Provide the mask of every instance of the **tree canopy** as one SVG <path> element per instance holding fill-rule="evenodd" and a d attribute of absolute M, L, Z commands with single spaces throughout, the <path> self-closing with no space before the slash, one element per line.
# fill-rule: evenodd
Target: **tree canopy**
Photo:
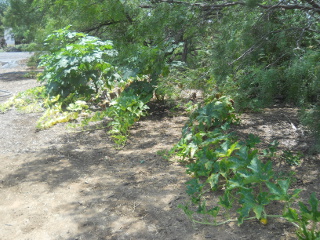
<path fill-rule="evenodd" d="M 4 28 L 3 25 L 3 19 L 4 13 L 6 10 L 8 6 L 8 3 L 5 1 L 0 1 L 0 30 L 1 34 L 0 35 L 3 35 Z"/>
<path fill-rule="evenodd" d="M 86 0 L 78 1 L 56 0 L 8 0 L 10 6 L 5 13 L 4 24 L 13 27 L 16 34 L 24 42 L 36 41 L 41 42 L 54 30 L 71 25 L 73 30 L 87 33 L 105 40 L 112 40 L 119 54 L 114 63 L 124 69 L 125 74 L 147 74 L 157 81 L 156 85 L 167 88 L 179 85 L 181 86 L 204 89 L 208 95 L 219 92 L 233 96 L 238 108 L 252 108 L 266 106 L 276 103 L 287 103 L 307 109 L 318 108 L 320 89 L 319 77 L 320 3 L 314 0 L 246 0 L 242 1 L 182 0 Z"/>

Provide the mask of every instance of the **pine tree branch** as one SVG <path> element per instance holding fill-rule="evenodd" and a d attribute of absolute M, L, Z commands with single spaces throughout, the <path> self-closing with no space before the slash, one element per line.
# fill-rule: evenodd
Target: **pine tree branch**
<path fill-rule="evenodd" d="M 240 5 L 245 7 L 246 3 L 241 1 L 235 2 L 227 2 L 219 4 L 212 4 L 200 2 L 192 3 L 185 2 L 181 1 L 165 0 L 158 0 L 151 3 L 154 3 L 152 4 L 161 3 L 179 4 L 186 5 L 192 7 L 198 7 L 202 9 L 203 10 L 209 10 L 213 11 L 220 10 L 224 8 Z M 320 5 L 318 4 L 313 0 L 304 0 L 302 1 L 307 3 L 312 6 L 310 6 L 297 4 L 281 4 L 270 5 L 258 4 L 257 7 L 265 9 L 278 9 L 293 10 L 295 9 L 307 11 L 311 11 L 315 12 L 320 13 Z M 153 8 L 155 7 L 151 4 L 152 5 L 140 5 L 140 8 Z"/>
<path fill-rule="evenodd" d="M 111 25 L 116 24 L 123 22 L 124 21 L 106 21 L 108 22 L 104 22 L 97 25 L 91 28 L 89 28 L 82 31 L 86 32 L 90 32 L 100 29 L 102 27 Z"/>
<path fill-rule="evenodd" d="M 320 9 L 320 4 L 316 3 L 314 0 L 302 0 L 304 1 L 311 5 L 313 8 L 317 8 Z"/>
<path fill-rule="evenodd" d="M 265 42 L 268 37 L 268 36 L 282 32 L 287 31 L 291 31 L 302 32 L 308 30 L 308 28 L 288 28 L 288 29 L 272 31 L 264 35 L 253 45 L 243 53 L 236 59 L 228 63 L 229 66 L 234 64 L 236 62 L 242 59 L 251 53 L 259 47 Z"/>
<path fill-rule="evenodd" d="M 286 4 L 278 5 L 273 5 L 275 6 L 270 5 L 266 5 L 258 4 L 257 6 L 264 9 L 277 9 L 292 10 L 296 9 L 298 10 L 311 11 L 320 13 L 320 8 L 309 7 L 307 6 L 295 4 L 291 5 L 292 4 L 284 5 Z"/>

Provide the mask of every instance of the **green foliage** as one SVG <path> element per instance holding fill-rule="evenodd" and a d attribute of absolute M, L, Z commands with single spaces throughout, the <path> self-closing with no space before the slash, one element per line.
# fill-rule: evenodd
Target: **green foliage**
<path fill-rule="evenodd" d="M 146 115 L 145 111 L 149 108 L 148 107 L 143 100 L 141 100 L 140 96 L 136 95 L 133 91 L 123 92 L 120 97 L 111 102 L 110 106 L 107 111 L 107 115 L 113 119 L 108 125 L 111 126 L 111 130 L 109 132 L 117 145 L 120 146 L 125 144 L 127 140 L 129 128 L 142 117 Z"/>
<path fill-rule="evenodd" d="M 0 36 L 3 36 L 4 32 L 3 23 L 3 19 L 5 11 L 8 9 L 8 2 L 6 1 L 0 1 Z"/>
<path fill-rule="evenodd" d="M 301 163 L 302 154 L 300 153 L 301 152 L 295 153 L 291 151 L 284 151 L 283 155 L 282 156 L 282 157 L 288 165 L 292 166 L 297 165 L 295 166 L 299 166 Z"/>
<path fill-rule="evenodd" d="M 22 112 L 28 113 L 35 112 L 43 112 L 43 114 L 38 120 L 36 126 L 39 129 L 44 129 L 49 128 L 59 123 L 67 122 L 76 119 L 78 116 L 78 112 L 72 112 L 64 111 L 63 106 L 66 102 L 61 101 L 60 96 L 50 97 L 46 94 L 46 90 L 44 86 L 39 87 L 35 87 L 19 93 L 4 103 L 0 104 L 0 112 L 5 112 L 14 107 L 16 109 Z"/>
<path fill-rule="evenodd" d="M 4 17 L 3 20 L 4 26 L 13 28 L 13 31 L 15 35 L 15 39 L 17 43 L 29 43 L 35 39 L 37 32 L 42 30 L 44 26 L 46 18 L 43 17 L 45 13 L 45 9 L 41 9 L 34 5 L 35 0 L 8 0 L 8 7 L 4 13 Z"/>
<path fill-rule="evenodd" d="M 212 71 L 220 91 L 231 96 L 235 100 L 237 109 L 253 109 L 285 103 L 305 109 L 302 119 L 318 137 L 319 136 L 318 115 L 319 86 L 319 45 L 317 41 L 319 34 L 318 14 L 310 16 L 300 11 L 293 11 L 275 8 L 271 10 L 262 11 L 258 4 L 267 4 L 274 5 L 269 1 L 246 1 L 248 8 L 236 7 L 231 11 L 224 11 L 224 15 L 216 26 L 215 40 L 211 43 L 212 55 Z M 298 6 L 304 3 L 299 1 Z"/>
<path fill-rule="evenodd" d="M 191 114 L 190 119 L 183 129 L 182 133 L 183 135 L 181 139 L 178 144 L 174 147 L 173 151 L 177 151 L 177 155 L 182 157 L 183 159 L 187 157 L 189 158 L 193 158 L 198 149 L 200 144 L 210 145 L 215 143 L 215 138 L 217 142 L 219 142 L 221 133 L 221 131 L 228 129 L 229 125 L 233 122 L 237 120 L 235 115 L 233 111 L 232 103 L 229 98 L 223 97 L 210 102 L 204 106 L 198 105 L 198 108 Z M 211 131 L 213 128 L 217 128 L 215 130 Z M 208 139 L 204 142 L 203 139 Z"/>
<path fill-rule="evenodd" d="M 270 158 L 274 157 L 276 141 L 269 147 L 268 151 L 260 152 L 255 147 L 260 140 L 256 137 L 252 135 L 248 138 L 246 142 L 239 142 L 236 136 L 229 131 L 229 125 L 233 123 L 237 120 L 233 112 L 233 108 L 229 98 L 224 97 L 207 102 L 207 105 L 198 108 L 191 114 L 190 119 L 184 128 L 181 140 L 173 149 L 179 157 L 188 162 L 187 166 L 187 173 L 191 175 L 192 179 L 187 182 L 187 192 L 190 196 L 192 205 L 197 205 L 196 211 L 190 204 L 180 206 L 193 222 L 214 225 L 222 224 L 231 221 L 235 221 L 230 216 L 236 213 L 238 224 L 242 224 L 244 220 L 247 220 L 255 218 L 262 221 L 268 217 L 280 217 L 283 215 L 272 215 L 268 214 L 268 206 L 274 201 L 280 201 L 284 203 L 284 211 L 287 211 L 291 205 L 298 197 L 301 190 L 298 189 L 291 192 L 289 189 L 291 180 L 287 178 L 276 177 L 271 161 L 262 161 L 261 159 Z M 214 206 L 209 199 L 210 194 L 223 190 L 218 201 Z M 212 221 L 206 220 L 197 220 L 196 215 L 212 216 Z"/>
<path fill-rule="evenodd" d="M 277 147 L 279 143 L 275 141 L 271 143 L 268 149 L 260 151 L 255 146 L 260 142 L 259 138 L 253 135 L 249 135 L 245 142 L 239 142 L 236 136 L 230 133 L 228 126 L 236 121 L 230 99 L 224 97 L 207 102 L 207 105 L 198 108 L 190 115 L 190 119 L 183 130 L 182 137 L 180 141 L 172 150 L 187 163 L 187 173 L 193 177 L 187 183 L 187 192 L 191 199 L 191 203 L 179 206 L 194 223 L 206 224 L 215 226 L 233 221 L 237 221 L 240 226 L 245 220 L 258 219 L 262 224 L 267 224 L 267 218 L 276 217 L 286 219 L 298 227 L 297 237 L 302 240 L 313 240 L 320 239 L 320 232 L 318 228 L 318 222 L 320 222 L 320 213 L 318 209 L 319 202 L 314 193 L 310 197 L 309 201 L 310 209 L 303 203 L 299 201 L 300 212 L 292 207 L 302 190 L 298 189 L 290 189 L 291 178 L 287 176 L 282 176 L 274 171 L 270 160 L 276 156 Z M 301 155 L 286 150 L 282 156 L 288 164 L 299 164 Z M 283 211 L 277 215 L 268 214 L 268 206 L 275 201 L 283 202 Z M 209 199 L 213 194 L 219 197 L 216 203 Z"/>
<path fill-rule="evenodd" d="M 18 110 L 25 112 L 40 112 L 44 110 L 44 106 L 42 105 L 44 97 L 45 99 L 46 97 L 45 89 L 42 85 L 41 87 L 37 87 L 29 89 L 16 95 L 12 97 L 7 101 L 1 104 L 0 105 L 0 112 L 4 113 L 13 107 L 14 107 Z"/>
<path fill-rule="evenodd" d="M 34 102 L 44 113 L 37 123 L 37 129 L 43 129 L 48 128 L 58 123 L 69 122 L 77 119 L 81 116 L 81 123 L 74 126 L 80 126 L 84 127 L 93 121 L 100 121 L 107 117 L 112 119 L 108 125 L 111 129 L 109 132 L 118 146 L 124 145 L 127 139 L 129 128 L 145 114 L 148 108 L 146 104 L 151 99 L 153 92 L 153 85 L 149 81 L 129 80 L 127 85 L 116 72 L 114 68 L 108 61 L 118 53 L 113 50 L 111 41 L 102 41 L 95 37 L 91 37 L 83 33 L 69 32 L 69 27 L 55 32 L 47 38 L 46 42 L 50 53 L 42 56 L 40 65 L 45 67 L 44 71 L 40 77 L 40 81 L 45 83 L 45 86 L 24 92 L 20 94 L 7 103 L 0 107 L 2 112 L 14 105 L 17 108 L 31 107 Z M 97 107 L 102 100 L 108 104 L 109 99 L 105 99 L 116 85 L 119 91 L 123 85 L 126 88 L 119 97 L 113 100 L 109 103 L 110 107 L 103 109 Z"/>
<path fill-rule="evenodd" d="M 311 150 L 312 151 L 317 153 L 318 151 L 319 153 L 320 145 L 320 124 L 319 120 L 320 116 L 320 104 L 315 104 L 305 108 L 301 109 L 300 114 L 301 120 L 302 118 L 302 123 L 307 126 L 312 133 L 314 133 L 314 134 L 316 138 L 316 142 Z"/>
<path fill-rule="evenodd" d="M 236 108 L 255 108 L 284 102 L 309 108 L 308 103 L 316 103 L 319 93 L 319 48 L 318 44 L 319 34 L 318 14 L 310 2 L 299 1 L 292 7 L 288 1 L 274 6 L 274 1 L 245 0 L 242 4 L 225 4 L 221 2 L 203 1 L 184 1 L 184 4 L 166 1 L 119 1 L 105 0 L 93 2 L 89 0 L 78 1 L 10 0 L 10 6 L 5 16 L 7 24 L 12 23 L 15 32 L 27 39 L 36 38 L 41 42 L 46 33 L 71 24 L 75 30 L 89 33 L 102 39 L 111 39 L 120 50 L 116 65 L 121 67 L 126 76 L 149 75 L 153 82 L 153 86 L 162 95 L 175 96 L 178 87 L 202 89 L 208 94 L 213 94 L 218 91 L 232 96 L 237 104 Z"/>
<path fill-rule="evenodd" d="M 320 239 L 320 230 L 318 224 L 320 221 L 320 212 L 318 209 L 319 201 L 316 197 L 315 193 L 312 193 L 309 199 L 309 207 L 304 204 L 304 203 L 300 201 L 299 204 L 300 209 L 299 213 L 296 209 L 290 208 L 284 213 L 284 217 L 289 221 L 294 223 L 298 225 L 299 228 L 297 232 L 298 239 L 303 240 L 316 240 Z"/>
<path fill-rule="evenodd" d="M 268 148 L 263 150 L 263 155 L 268 158 L 272 158 L 275 157 L 276 153 L 279 143 L 277 140 L 275 140 L 269 144 Z"/>
<path fill-rule="evenodd" d="M 138 81 L 140 80 L 135 80 L 126 88 L 123 91 L 129 95 L 133 95 L 137 96 L 144 102 L 149 102 L 150 100 L 153 96 L 154 87 L 152 83 L 152 82 L 146 80 Z"/>
<path fill-rule="evenodd" d="M 49 94 L 53 96 L 58 94 L 65 98 L 72 93 L 78 95 L 84 95 L 89 96 L 94 93 L 98 93 L 111 88 L 115 81 L 118 81 L 120 77 L 116 72 L 114 67 L 109 62 L 111 58 L 117 55 L 117 52 L 113 49 L 111 41 L 102 41 L 95 37 L 89 36 L 83 33 L 71 32 L 67 28 L 58 30 L 46 39 L 46 44 L 48 47 L 49 53 L 41 57 L 40 66 L 44 67 L 44 71 L 40 77 L 40 81 L 46 84 L 46 87 Z"/>

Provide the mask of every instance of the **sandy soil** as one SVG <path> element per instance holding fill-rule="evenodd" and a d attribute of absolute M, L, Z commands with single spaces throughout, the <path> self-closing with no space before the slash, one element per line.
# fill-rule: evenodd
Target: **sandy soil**
<path fill-rule="evenodd" d="M 294 239 L 294 228 L 289 223 L 279 220 L 270 220 L 266 226 L 256 221 L 246 222 L 240 227 L 233 223 L 217 227 L 197 225 L 193 225 L 177 206 L 188 200 L 185 190 L 185 183 L 189 178 L 185 173 L 185 168 L 177 163 L 168 162 L 156 153 L 160 150 L 168 150 L 179 138 L 181 129 L 186 120 L 184 116 L 172 116 L 166 109 L 162 111 L 152 114 L 135 125 L 131 131 L 130 139 L 126 147 L 120 150 L 115 149 L 105 130 L 78 132 L 66 129 L 63 124 L 44 131 L 36 131 L 35 126 L 39 113 L 26 114 L 12 110 L 0 116 L 0 240 L 65 240 L 100 240 L 104 239 L 145 240 L 153 239 L 166 240 L 202 240 L 206 239 L 225 240 L 242 239 L 289 240 Z M 266 109 L 264 113 L 242 114 L 242 126 L 237 130 L 244 135 L 251 133 L 260 134 L 265 144 L 277 139 L 283 149 L 299 149 L 306 154 L 301 166 L 293 168 L 297 173 L 296 186 L 305 190 L 303 196 L 307 196 L 313 191 L 319 192 L 319 155 L 306 155 L 307 151 L 311 143 L 310 138 L 301 128 L 297 119 L 297 110 L 289 108 Z M 24 66 L 14 69 L 0 69 L 0 89 L 16 93 L 37 85 L 36 80 L 23 77 L 27 71 Z M 279 162 L 278 168 L 290 168 Z M 6 97 L 0 97 L 0 102 L 5 101 Z"/>

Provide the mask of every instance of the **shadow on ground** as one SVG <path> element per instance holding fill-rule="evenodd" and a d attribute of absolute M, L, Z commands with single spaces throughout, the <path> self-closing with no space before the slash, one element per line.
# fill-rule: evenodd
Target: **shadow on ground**
<path fill-rule="evenodd" d="M 34 78 L 36 74 L 40 73 L 40 71 L 19 71 L 17 72 L 11 72 L 1 73 L 0 76 L 0 80 L 6 82 L 11 82 L 25 80 L 29 79 Z"/>
<path fill-rule="evenodd" d="M 217 227 L 193 225 L 177 206 L 183 204 L 188 198 L 185 192 L 185 183 L 188 179 L 184 168 L 178 164 L 166 161 L 158 153 L 162 150 L 168 150 L 179 138 L 181 129 L 187 118 L 163 116 L 160 120 L 150 117 L 138 123 L 133 127 L 129 141 L 126 147 L 119 150 L 115 149 L 105 130 L 74 132 L 67 132 L 57 136 L 53 135 L 45 147 L 38 151 L 10 156 L 17 159 L 17 165 L 12 167 L 11 171 L 1 178 L 1 189 L 13 189 L 18 186 L 28 189 L 35 184 L 47 187 L 44 194 L 60 196 L 64 201 L 53 203 L 47 214 L 60 214 L 75 224 L 75 228 L 64 226 L 51 233 L 58 232 L 58 235 L 50 235 L 48 239 L 140 239 L 178 239 L 217 239 L 221 240 L 240 239 L 291 239 L 294 228 L 289 224 L 280 220 L 275 220 L 264 226 L 255 221 L 246 223 L 240 228 L 233 223 L 228 224 Z M 248 116 L 245 128 L 238 130 L 245 135 L 251 133 L 260 134 L 263 140 L 270 141 L 276 137 L 281 143 L 283 148 L 288 140 L 297 141 L 292 147 L 300 146 L 304 139 L 292 134 L 292 124 L 298 126 L 291 113 L 287 112 L 281 118 L 274 113 L 266 113 L 266 120 L 254 115 Z M 307 190 L 319 190 L 316 186 L 319 173 L 315 168 L 320 164 L 313 160 L 310 170 L 308 184 L 303 181 L 301 186 Z M 287 132 L 279 135 L 280 128 L 288 128 Z M 35 227 L 27 236 L 36 236 L 31 232 L 39 230 Z M 44 225 L 40 230 L 50 231 Z M 301 175 L 305 182 L 306 177 Z M 270 118 L 275 118 L 270 123 Z M 305 164 L 301 169 L 305 169 Z"/>

